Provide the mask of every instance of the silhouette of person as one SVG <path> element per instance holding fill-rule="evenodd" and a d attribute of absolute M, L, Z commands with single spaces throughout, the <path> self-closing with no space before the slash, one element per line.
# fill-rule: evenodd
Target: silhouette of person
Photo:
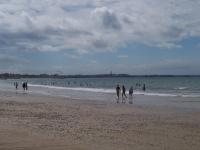
<path fill-rule="evenodd" d="M 25 90 L 28 90 L 28 82 L 25 82 Z"/>
<path fill-rule="evenodd" d="M 25 91 L 25 82 L 23 82 L 22 85 L 23 90 Z"/>
<path fill-rule="evenodd" d="M 18 82 L 16 82 L 14 84 L 17 91 L 18 87 Z"/>
<path fill-rule="evenodd" d="M 131 86 L 129 90 L 129 104 L 132 104 L 133 102 L 133 86 Z"/>
<path fill-rule="evenodd" d="M 133 93 L 133 87 L 131 86 L 129 90 L 129 96 L 132 97 Z"/>
<path fill-rule="evenodd" d="M 120 90 L 121 90 L 119 85 L 117 85 L 116 90 L 116 92 L 118 100 L 119 100 L 119 98 Z"/>
<path fill-rule="evenodd" d="M 146 85 L 144 83 L 143 86 L 142 90 L 145 91 L 146 91 Z"/>
<path fill-rule="evenodd" d="M 127 98 L 126 93 L 126 89 L 124 85 L 122 87 L 122 100 L 124 97 Z"/>

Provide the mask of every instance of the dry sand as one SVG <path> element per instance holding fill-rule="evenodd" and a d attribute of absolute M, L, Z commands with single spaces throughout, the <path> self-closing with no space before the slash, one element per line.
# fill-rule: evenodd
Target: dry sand
<path fill-rule="evenodd" d="M 83 150 L 164 150 L 196 150 L 200 149 L 200 111 L 191 111 L 187 112 L 181 111 L 176 111 L 176 109 L 165 109 L 157 107 L 139 107 L 128 104 L 119 104 L 96 101 L 76 100 L 72 100 L 64 98 L 46 96 L 5 94 L 6 95 L 1 94 L 0 99 L 0 150 Z"/>

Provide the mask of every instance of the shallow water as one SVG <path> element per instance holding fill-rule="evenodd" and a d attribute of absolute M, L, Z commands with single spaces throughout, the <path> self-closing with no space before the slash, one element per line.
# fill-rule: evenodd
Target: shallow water
<path fill-rule="evenodd" d="M 14 90 L 14 82 L 19 82 L 19 87 L 21 90 L 21 82 L 29 82 L 29 89 L 41 93 L 46 94 L 68 96 L 73 97 L 73 96 L 81 98 L 83 97 L 88 99 L 104 99 L 104 97 L 113 97 L 115 94 L 115 86 L 118 84 L 125 85 L 128 94 L 128 89 L 133 86 L 135 95 L 159 96 L 166 97 L 200 97 L 200 77 L 120 77 L 122 78 L 116 77 L 110 77 L 106 78 L 79 78 L 57 79 L 51 79 L 49 78 L 45 79 L 41 78 L 33 79 L 18 79 L 0 80 L 0 89 L 7 89 Z M 143 84 L 147 85 L 146 86 L 146 92 L 142 91 Z"/>
<path fill-rule="evenodd" d="M 123 84 L 127 87 L 133 85 L 134 89 L 134 94 L 133 99 L 126 99 L 126 104 L 133 104 L 132 106 L 144 107 L 173 108 L 179 109 L 185 111 L 200 111 L 200 96 L 199 94 L 200 78 L 194 77 L 183 77 L 178 78 L 176 77 L 167 78 L 163 77 L 143 78 L 138 78 L 109 78 L 75 79 L 34 79 L 0 80 L 0 91 L 3 91 L 0 96 L 6 96 L 5 93 L 7 92 L 11 92 L 15 94 L 34 94 L 65 97 L 70 99 L 91 100 L 96 100 L 105 101 L 113 103 L 117 102 L 115 91 L 115 85 L 119 83 L 120 85 Z M 28 91 L 23 91 L 20 83 L 28 81 Z M 147 89 L 144 93 L 141 86 L 136 86 L 135 83 L 141 84 L 145 82 Z M 13 82 L 19 82 L 19 88 L 16 92 Z M 122 98 L 120 97 L 119 103 L 122 104 Z M 88 82 L 84 84 L 84 82 Z M 128 90 L 127 95 L 128 97 Z M 160 79 L 163 78 L 163 80 Z"/>

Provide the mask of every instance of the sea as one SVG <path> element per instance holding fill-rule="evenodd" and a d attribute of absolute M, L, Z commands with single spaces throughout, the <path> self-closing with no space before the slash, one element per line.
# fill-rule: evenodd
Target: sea
<path fill-rule="evenodd" d="M 143 76 L 137 76 L 135 77 L 116 77 L 94 78 L 66 78 L 62 79 L 50 78 L 30 78 L 12 79 L 0 80 L 0 91 L 16 91 L 14 86 L 14 82 L 18 82 L 19 86 L 18 92 L 23 92 L 22 87 L 22 82 L 28 82 L 28 92 L 31 93 L 46 95 L 59 96 L 77 99 L 106 100 L 112 100 L 116 98 L 116 86 L 118 83 L 121 87 L 123 84 L 126 88 L 127 94 L 130 87 L 133 86 L 134 91 L 134 95 L 142 95 L 162 97 L 191 97 L 200 98 L 200 76 L 168 76 L 170 77 L 162 76 L 151 76 L 147 77 Z M 145 83 L 146 89 L 144 92 L 142 88 Z"/>

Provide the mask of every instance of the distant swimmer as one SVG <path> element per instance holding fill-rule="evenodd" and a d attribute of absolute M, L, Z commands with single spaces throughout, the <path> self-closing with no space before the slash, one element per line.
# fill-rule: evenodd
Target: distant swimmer
<path fill-rule="evenodd" d="M 144 83 L 143 86 L 142 90 L 145 91 L 146 91 L 146 85 Z"/>
<path fill-rule="evenodd" d="M 142 85 L 140 83 L 136 83 L 136 87 L 140 87 Z"/>
<path fill-rule="evenodd" d="M 120 90 L 121 90 L 119 85 L 117 85 L 116 90 L 117 97 L 118 99 L 117 104 L 119 102 L 119 98 Z"/>
<path fill-rule="evenodd" d="M 125 100 L 124 98 L 127 98 L 126 93 L 126 89 L 124 85 L 122 87 L 122 103 L 124 99 Z M 124 100 L 124 102 L 125 102 L 125 101 Z"/>

